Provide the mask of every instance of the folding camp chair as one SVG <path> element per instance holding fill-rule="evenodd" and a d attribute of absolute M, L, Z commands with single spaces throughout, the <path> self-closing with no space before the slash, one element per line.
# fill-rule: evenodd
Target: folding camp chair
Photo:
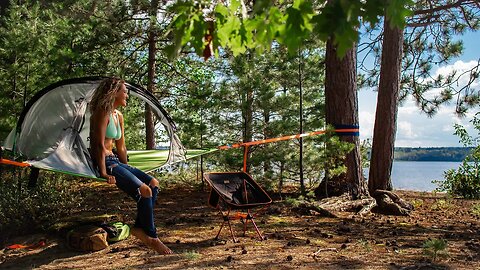
<path fill-rule="evenodd" d="M 231 226 L 230 220 L 235 220 L 240 219 L 244 224 L 244 228 L 243 235 L 245 236 L 248 221 L 251 221 L 260 239 L 264 239 L 257 226 L 254 220 L 255 214 L 251 214 L 251 209 L 262 206 L 266 208 L 272 201 L 268 194 L 254 181 L 250 175 L 244 172 L 224 172 L 220 173 L 208 173 L 204 174 L 204 178 L 209 184 L 211 188 L 208 204 L 219 210 L 223 218 L 223 222 L 215 238 L 218 238 L 226 222 L 227 223 L 234 242 L 237 242 Z M 232 210 L 243 210 L 247 213 L 237 213 L 234 215 L 230 215 Z"/>

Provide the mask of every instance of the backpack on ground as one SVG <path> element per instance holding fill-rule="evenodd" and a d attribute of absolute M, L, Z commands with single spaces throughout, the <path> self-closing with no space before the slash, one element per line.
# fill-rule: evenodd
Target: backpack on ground
<path fill-rule="evenodd" d="M 116 221 L 118 222 L 111 222 L 107 224 L 103 223 L 105 224 L 100 225 L 107 233 L 107 240 L 110 244 L 111 243 L 117 242 L 125 239 L 129 237 L 130 233 L 130 227 L 122 222 Z"/>
<path fill-rule="evenodd" d="M 107 236 L 107 232 L 103 228 L 93 225 L 83 225 L 70 230 L 67 234 L 67 243 L 69 247 L 77 250 L 84 251 L 98 251 L 104 249 L 108 247 Z"/>

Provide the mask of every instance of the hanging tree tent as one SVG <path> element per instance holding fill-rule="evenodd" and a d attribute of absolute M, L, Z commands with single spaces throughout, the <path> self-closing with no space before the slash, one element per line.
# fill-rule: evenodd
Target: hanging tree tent
<path fill-rule="evenodd" d="M 70 174 L 93 178 L 98 178 L 98 172 L 93 165 L 89 150 L 89 142 L 90 114 L 88 105 L 96 88 L 105 77 L 85 77 L 80 78 L 64 80 L 48 86 L 34 95 L 25 107 L 20 116 L 16 126 L 5 140 L 3 148 L 12 151 L 14 156 L 20 156 L 25 162 L 20 163 L 10 162 L 10 164 L 17 165 L 22 164 L 36 168 L 62 172 Z M 125 84 L 130 96 L 134 96 L 148 104 L 156 115 L 160 123 L 156 128 L 164 128 L 170 142 L 168 150 L 160 151 L 151 150 L 147 151 L 129 151 L 130 163 L 139 167 L 146 172 L 154 170 L 166 165 L 185 160 L 188 158 L 208 152 L 200 150 L 191 151 L 188 156 L 177 135 L 175 124 L 168 114 L 162 107 L 160 103 L 149 91 L 138 85 L 127 82 Z"/>

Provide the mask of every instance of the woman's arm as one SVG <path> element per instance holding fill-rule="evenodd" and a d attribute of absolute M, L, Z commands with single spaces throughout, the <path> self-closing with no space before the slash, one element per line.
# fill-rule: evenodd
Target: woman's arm
<path fill-rule="evenodd" d="M 105 112 L 101 111 L 98 111 L 93 113 L 91 121 L 93 132 L 91 132 L 91 148 L 100 173 L 100 177 L 105 178 L 108 183 L 115 183 L 115 179 L 114 176 L 108 174 L 106 168 L 105 159 L 107 152 L 105 145 L 105 134 L 109 119 L 109 115 Z"/>
<path fill-rule="evenodd" d="M 127 150 L 125 142 L 124 122 L 124 119 L 123 114 L 122 114 L 118 111 L 116 111 L 118 116 L 118 120 L 120 124 L 122 132 L 122 135 L 120 139 L 115 141 L 115 145 L 117 150 L 117 154 L 120 161 L 121 162 L 125 164 L 127 164 L 128 160 L 127 159 Z"/>

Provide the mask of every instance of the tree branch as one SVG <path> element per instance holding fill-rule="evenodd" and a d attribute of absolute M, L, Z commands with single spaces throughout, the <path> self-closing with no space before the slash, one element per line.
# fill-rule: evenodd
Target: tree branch
<path fill-rule="evenodd" d="M 465 4 L 472 4 L 476 3 L 476 1 L 466 0 L 459 0 L 459 1 L 441 6 L 433 7 L 429 9 L 418 10 L 414 11 L 414 15 L 431 14 L 432 14 L 439 11 L 448 10 L 452 8 L 460 7 L 461 6 Z"/>

